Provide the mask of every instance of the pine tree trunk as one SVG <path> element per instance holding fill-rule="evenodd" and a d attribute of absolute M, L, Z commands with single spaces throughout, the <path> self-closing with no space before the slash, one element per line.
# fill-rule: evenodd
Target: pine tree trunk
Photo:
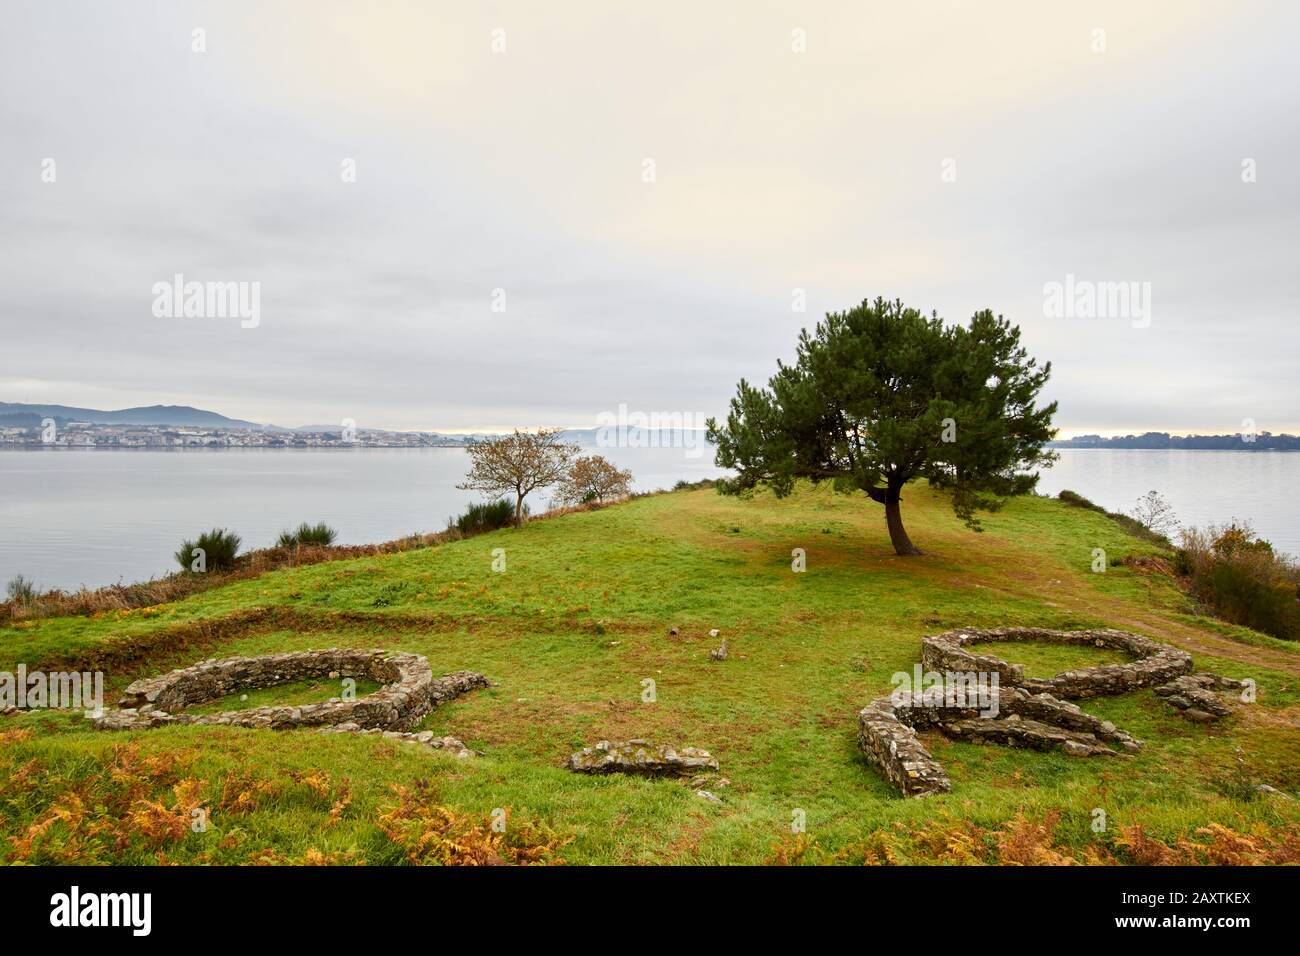
<path fill-rule="evenodd" d="M 900 489 L 890 487 L 887 492 L 885 505 L 887 524 L 891 542 L 898 556 L 910 556 L 923 554 L 920 550 L 913 545 L 904 527 L 901 516 L 901 502 Z"/>

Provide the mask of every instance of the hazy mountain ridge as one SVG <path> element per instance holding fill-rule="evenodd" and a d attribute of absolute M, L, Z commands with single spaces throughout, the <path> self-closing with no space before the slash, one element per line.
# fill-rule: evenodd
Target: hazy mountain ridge
<path fill-rule="evenodd" d="M 52 418 L 59 422 L 76 421 L 97 424 L 193 426 L 240 428 L 257 428 L 264 427 L 254 423 L 230 418 L 221 414 L 188 406 L 164 405 L 143 406 L 114 410 L 103 410 L 52 404 L 31 404 L 0 402 L 0 418 L 21 417 L 28 420 L 32 415 L 37 419 Z"/>

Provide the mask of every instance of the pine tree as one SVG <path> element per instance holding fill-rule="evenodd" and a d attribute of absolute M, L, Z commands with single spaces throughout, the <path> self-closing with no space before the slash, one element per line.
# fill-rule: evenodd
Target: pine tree
<path fill-rule="evenodd" d="M 1000 497 L 1031 492 L 1039 476 L 1030 469 L 1056 459 L 1045 447 L 1052 436 L 1056 402 L 1037 409 L 1034 404 L 1051 371 L 1050 362 L 1040 368 L 1021 345 L 1019 329 L 988 310 L 977 312 L 966 327 L 945 325 L 940 318 L 878 298 L 842 313 L 829 313 L 813 332 L 801 331 L 795 364 L 781 363 L 765 389 L 740 382 L 724 427 L 709 419 L 709 439 L 717 445 L 716 463 L 738 474 L 719 485 L 724 494 L 748 495 L 763 485 L 785 498 L 799 478 L 831 482 L 840 493 L 860 490 L 884 506 L 891 542 L 898 555 L 920 554 L 907 535 L 901 516 L 901 495 L 906 482 L 920 477 L 951 491 L 954 510 L 972 530 L 981 530 L 974 510 L 998 508 Z"/>

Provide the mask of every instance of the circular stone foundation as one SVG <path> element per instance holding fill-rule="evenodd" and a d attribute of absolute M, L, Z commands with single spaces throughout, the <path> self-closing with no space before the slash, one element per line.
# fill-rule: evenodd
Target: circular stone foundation
<path fill-rule="evenodd" d="M 1192 661 L 1189 653 L 1134 634 L 1110 629 L 1062 631 L 1023 627 L 957 630 L 923 638 L 921 661 L 926 671 L 944 673 L 944 683 L 953 682 L 956 675 L 998 675 L 988 699 L 973 704 L 967 700 L 949 702 L 944 695 L 932 703 L 923 687 L 881 696 L 859 712 L 858 750 L 905 796 L 924 796 L 952 789 L 948 776 L 922 743 L 916 731 L 935 728 L 949 738 L 1045 750 L 1056 749 L 1075 756 L 1098 756 L 1140 750 L 1140 741 L 1106 721 L 1086 713 L 1065 699 L 1107 696 L 1149 686 L 1166 690 L 1169 695 L 1190 694 L 1191 688 L 1168 683 L 1191 672 Z M 979 644 L 1032 641 L 1118 650 L 1135 658 L 1132 662 L 1069 670 L 1045 679 L 1025 677 L 1023 667 L 971 649 Z M 1194 688 L 1231 686 L 1213 675 L 1198 675 Z"/>
<path fill-rule="evenodd" d="M 960 629 L 922 638 L 922 663 L 928 670 L 939 671 L 998 673 L 1002 685 L 1021 687 L 1033 694 L 1049 693 L 1058 698 L 1075 699 L 1113 695 L 1139 688 L 1161 685 L 1192 671 L 1192 656 L 1186 652 L 1135 634 L 1111 629 L 1064 631 L 1022 627 L 992 629 Z M 973 652 L 970 648 L 975 645 L 999 642 L 1038 642 L 1096 647 L 1120 651 L 1135 658 L 1132 662 L 1069 670 L 1048 678 L 1031 678 L 1024 675 L 1023 666 L 1009 663 L 993 655 Z"/>
<path fill-rule="evenodd" d="M 417 726 L 434 707 L 472 689 L 489 686 L 485 676 L 462 670 L 436 679 L 425 656 L 380 650 L 329 649 L 294 652 L 256 657 L 235 657 L 209 660 L 159 676 L 135 681 L 127 687 L 117 709 L 91 720 L 98 729 L 133 729 L 182 724 L 239 726 L 278 729 L 350 724 L 363 729 L 405 731 Z M 378 691 L 354 700 L 335 700 L 298 706 L 271 706 L 201 715 L 183 713 L 185 708 L 218 699 L 239 691 L 270 687 L 303 680 L 363 678 L 384 684 Z"/>

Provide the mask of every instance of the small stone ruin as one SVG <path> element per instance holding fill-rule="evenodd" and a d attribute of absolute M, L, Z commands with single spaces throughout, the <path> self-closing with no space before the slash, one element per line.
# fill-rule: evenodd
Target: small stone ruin
<path fill-rule="evenodd" d="M 719 762 L 706 751 L 692 747 L 677 748 L 652 744 L 645 740 L 633 739 L 622 742 L 599 741 L 594 747 L 586 748 L 570 756 L 566 763 L 568 769 L 577 773 L 600 774 L 619 772 L 649 776 L 685 775 L 719 770 Z"/>
<path fill-rule="evenodd" d="M 1231 711 L 1216 692 L 1241 689 L 1244 685 L 1242 681 L 1203 672 L 1178 677 L 1170 682 L 1155 688 L 1155 693 L 1164 699 L 1166 703 L 1189 719 L 1200 722 L 1212 722 L 1229 715 Z"/>
<path fill-rule="evenodd" d="M 1190 675 L 1192 660 L 1188 653 L 1138 635 L 1110 629 L 1063 631 L 1016 627 L 992 629 L 963 629 L 923 638 L 921 661 L 926 671 L 945 674 L 997 674 L 998 683 L 976 707 L 964 700 L 955 702 L 921 689 L 900 690 L 874 701 L 859 713 L 859 749 L 904 796 L 922 796 L 951 790 L 951 781 L 920 740 L 917 731 L 935 729 L 952 739 L 1060 751 L 1073 756 L 1108 756 L 1140 750 L 1142 743 L 1114 725 L 1086 713 L 1067 700 L 1102 697 L 1148 686 L 1192 719 L 1216 719 L 1230 712 L 1213 691 L 1241 686 L 1239 682 L 1207 674 Z M 1136 659 L 1131 662 L 1071 670 L 1046 679 L 1025 677 L 1022 666 L 970 650 L 974 644 L 1033 640 L 1122 650 Z"/>
<path fill-rule="evenodd" d="M 436 706 L 477 688 L 490 686 L 486 676 L 464 670 L 435 678 L 426 658 L 417 654 L 379 650 L 330 649 L 208 660 L 155 677 L 135 681 L 126 688 L 118 707 L 90 720 L 94 728 L 108 730 L 140 729 L 173 725 L 216 725 L 274 729 L 315 728 L 346 732 L 383 732 L 429 746 L 469 752 L 456 738 L 435 738 L 433 734 L 409 734 Z M 371 694 L 352 700 L 337 699 L 298 706 L 278 705 L 208 714 L 184 713 L 188 707 L 218 699 L 241 690 L 270 687 L 297 681 L 364 677 L 384 685 Z"/>

